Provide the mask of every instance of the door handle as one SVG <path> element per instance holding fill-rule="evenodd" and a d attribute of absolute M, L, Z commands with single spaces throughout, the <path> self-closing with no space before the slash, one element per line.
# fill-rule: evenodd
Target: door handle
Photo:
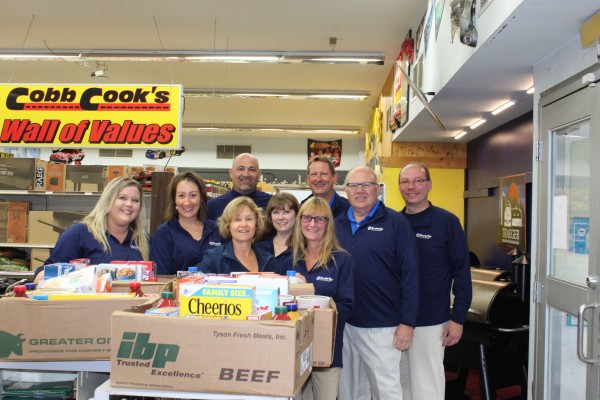
<path fill-rule="evenodd" d="M 587 309 L 597 309 L 600 305 L 596 304 L 583 304 L 579 309 L 578 315 L 577 332 L 577 354 L 579 359 L 583 362 L 589 364 L 594 364 L 600 361 L 598 358 L 588 358 L 584 353 L 583 349 L 584 337 L 584 315 Z M 593 315 L 591 320 L 593 320 Z"/>

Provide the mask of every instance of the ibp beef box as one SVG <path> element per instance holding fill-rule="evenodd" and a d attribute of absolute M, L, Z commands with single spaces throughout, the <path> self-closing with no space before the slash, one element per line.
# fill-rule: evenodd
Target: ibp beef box
<path fill-rule="evenodd" d="M 80 222 L 88 213 L 73 211 L 74 212 L 60 211 L 30 211 L 28 221 L 28 242 L 34 244 L 47 244 L 54 245 L 61 233 L 74 223 Z"/>
<path fill-rule="evenodd" d="M 141 298 L 129 297 L 121 299 L 85 300 L 37 300 L 22 298 L 5 297 L 0 300 L 0 361 L 65 361 L 110 359 L 111 343 L 111 316 L 114 311 L 127 309 L 137 305 L 149 302 L 149 298 Z"/>
<path fill-rule="evenodd" d="M 253 321 L 167 317 L 137 313 L 132 311 L 118 311 L 112 315 L 112 344 L 110 384 L 115 387 L 121 387 L 269 396 L 293 397 L 297 394 L 312 370 L 312 352 L 314 315 L 312 311 L 295 321 Z"/>

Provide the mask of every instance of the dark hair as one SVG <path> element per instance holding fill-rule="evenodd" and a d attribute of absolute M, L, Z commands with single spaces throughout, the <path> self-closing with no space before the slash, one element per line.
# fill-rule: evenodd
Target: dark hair
<path fill-rule="evenodd" d="M 171 180 L 168 190 L 168 198 L 167 207 L 165 211 L 165 216 L 167 220 L 176 218 L 177 214 L 175 202 L 177 189 L 178 184 L 183 181 L 189 181 L 195 184 L 199 188 L 201 203 L 197 215 L 199 221 L 204 222 L 207 216 L 207 207 L 208 197 L 205 183 L 202 177 L 198 174 L 192 171 L 184 171 L 174 176 Z"/>
<path fill-rule="evenodd" d="M 274 227 L 271 214 L 274 210 L 286 208 L 284 207 L 288 205 L 290 209 L 294 211 L 297 217 L 299 211 L 300 205 L 296 197 L 289 193 L 285 192 L 281 192 L 273 195 L 270 200 L 267 206 L 265 213 L 265 228 L 263 234 L 259 240 L 269 238 L 275 235 L 276 231 Z"/>

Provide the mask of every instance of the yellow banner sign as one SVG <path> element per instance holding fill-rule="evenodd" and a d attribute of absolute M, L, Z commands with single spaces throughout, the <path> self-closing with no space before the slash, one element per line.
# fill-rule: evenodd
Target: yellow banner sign
<path fill-rule="evenodd" d="M 163 86 L 141 85 L 124 86 L 114 85 L 57 85 L 5 84 L 0 86 L 0 146 L 15 147 L 52 147 L 56 148 L 75 147 L 163 148 L 168 149 L 177 149 L 181 148 L 182 90 L 181 85 L 167 85 Z"/>

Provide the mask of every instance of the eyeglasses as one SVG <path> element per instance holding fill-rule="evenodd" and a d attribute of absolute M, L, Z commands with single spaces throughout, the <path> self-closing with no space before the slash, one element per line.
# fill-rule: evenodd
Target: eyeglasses
<path fill-rule="evenodd" d="M 316 224 L 321 225 L 327 222 L 329 218 L 321 216 L 316 216 L 302 215 L 301 217 L 301 221 L 308 224 L 312 221 L 314 220 Z"/>
<path fill-rule="evenodd" d="M 427 179 L 417 178 L 413 180 L 412 181 L 407 179 L 403 179 L 399 181 L 400 186 L 410 186 L 408 185 L 413 184 L 416 186 L 420 186 L 424 184 L 426 182 L 430 180 L 431 179 Z"/>
<path fill-rule="evenodd" d="M 368 190 L 373 188 L 374 187 L 378 186 L 378 183 L 374 182 L 365 182 L 361 183 L 348 183 L 346 184 L 346 188 L 350 190 L 357 190 L 360 188 L 364 190 Z"/>

